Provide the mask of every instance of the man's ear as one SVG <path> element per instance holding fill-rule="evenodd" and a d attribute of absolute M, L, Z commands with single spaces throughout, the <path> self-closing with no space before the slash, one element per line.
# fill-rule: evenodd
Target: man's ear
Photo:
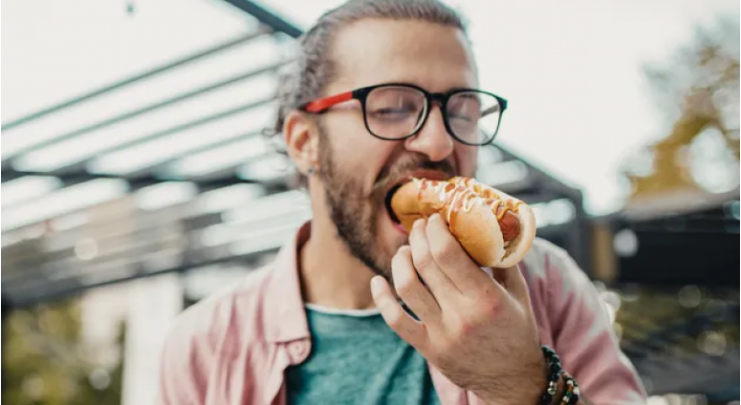
<path fill-rule="evenodd" d="M 283 129 L 283 134 L 287 152 L 296 164 L 298 170 L 305 175 L 309 174 L 310 168 L 315 169 L 318 161 L 318 144 L 319 138 L 318 129 L 315 122 L 301 112 L 292 111 L 285 118 Z"/>

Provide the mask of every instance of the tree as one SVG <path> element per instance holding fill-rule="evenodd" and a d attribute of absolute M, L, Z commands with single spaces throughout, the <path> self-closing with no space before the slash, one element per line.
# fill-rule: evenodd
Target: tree
<path fill-rule="evenodd" d="M 120 403 L 123 363 L 119 363 L 113 370 L 103 370 L 98 368 L 80 338 L 80 308 L 76 299 L 62 302 L 39 305 L 34 307 L 7 311 L 3 307 L 2 328 L 2 397 L 8 403 L 18 405 L 57 405 L 68 404 L 91 405 L 112 405 Z M 120 343 L 124 338 L 123 324 L 119 335 Z"/>
<path fill-rule="evenodd" d="M 638 201 L 645 197 L 653 197 L 684 190 L 701 192 L 726 191 L 738 186 L 739 152 L 739 20 L 718 19 L 716 26 L 698 28 L 691 43 L 679 49 L 666 64 L 653 65 L 646 68 L 646 75 L 653 88 L 653 94 L 660 110 L 672 124 L 668 135 L 649 146 L 626 164 L 624 171 L 632 186 L 628 204 Z M 725 146 L 724 150 L 716 148 L 719 143 Z"/>

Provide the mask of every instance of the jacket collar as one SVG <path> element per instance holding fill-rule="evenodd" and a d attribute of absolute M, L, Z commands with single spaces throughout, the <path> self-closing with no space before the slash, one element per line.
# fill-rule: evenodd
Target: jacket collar
<path fill-rule="evenodd" d="M 303 302 L 298 264 L 298 250 L 308 239 L 310 235 L 310 220 L 302 225 L 299 229 L 280 250 L 272 266 L 268 270 L 273 274 L 269 274 L 264 294 L 263 321 L 266 327 L 266 339 L 271 342 L 286 342 L 303 339 L 308 339 L 310 335 Z"/>

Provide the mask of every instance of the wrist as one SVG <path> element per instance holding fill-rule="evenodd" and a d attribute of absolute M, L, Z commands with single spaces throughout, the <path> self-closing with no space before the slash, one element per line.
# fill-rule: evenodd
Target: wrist
<path fill-rule="evenodd" d="M 542 357 L 540 364 L 532 366 L 532 370 L 537 370 L 526 375 L 513 375 L 505 380 L 498 379 L 496 386 L 492 385 L 480 390 L 473 390 L 475 395 L 486 404 L 493 405 L 510 405 L 537 404 L 540 399 L 543 392 L 543 388 L 548 384 L 548 376 L 549 364 Z"/>
<path fill-rule="evenodd" d="M 487 404 L 494 405 L 515 405 L 526 404 L 549 405 L 572 405 L 578 403 L 579 395 L 578 385 L 574 379 L 562 369 L 559 357 L 549 347 L 542 346 L 543 360 L 541 364 L 533 369 L 541 369 L 529 375 L 510 379 L 506 381 L 499 380 L 495 386 L 491 386 L 481 390 L 473 390 L 477 397 Z"/>
<path fill-rule="evenodd" d="M 579 390 L 578 385 L 574 379 L 562 368 L 559 358 L 553 350 L 546 346 L 542 346 L 542 350 L 547 364 L 547 385 L 543 391 L 537 404 L 540 405 L 572 405 L 578 403 L 579 397 Z"/>
<path fill-rule="evenodd" d="M 574 379 L 566 371 L 561 371 L 559 374 L 560 377 L 557 382 L 553 391 L 554 393 L 549 402 L 542 396 L 539 405 L 575 405 L 579 403 L 579 397 L 580 393 L 578 385 Z"/>
<path fill-rule="evenodd" d="M 478 398 L 482 400 L 482 402 L 488 405 L 512 405 L 533 404 L 537 404 L 541 396 L 542 386 L 537 387 L 533 385 L 528 387 L 521 385 L 514 385 L 508 389 L 504 389 L 498 392 L 490 391 L 478 393 L 474 392 Z M 521 383 L 523 381 L 519 381 L 514 383 L 515 384 Z"/>
<path fill-rule="evenodd" d="M 559 378 L 558 382 L 557 383 L 555 393 L 552 398 L 548 405 L 560 405 L 561 403 L 561 398 L 565 395 L 566 391 L 566 386 L 563 378 Z"/>

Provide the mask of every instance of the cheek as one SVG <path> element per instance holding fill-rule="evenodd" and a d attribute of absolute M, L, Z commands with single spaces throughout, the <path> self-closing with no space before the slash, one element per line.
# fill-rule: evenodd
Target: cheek
<path fill-rule="evenodd" d="M 377 174 L 389 159 L 394 149 L 394 143 L 378 139 L 367 133 L 364 126 L 350 125 L 337 125 L 332 132 L 333 136 L 332 141 L 335 159 L 347 176 L 358 178 L 367 177 L 369 181 L 373 181 Z"/>
<path fill-rule="evenodd" d="M 456 145 L 455 155 L 456 159 L 457 168 L 460 175 L 466 177 L 474 177 L 477 169 L 479 147 L 475 147 L 466 145 Z"/>

